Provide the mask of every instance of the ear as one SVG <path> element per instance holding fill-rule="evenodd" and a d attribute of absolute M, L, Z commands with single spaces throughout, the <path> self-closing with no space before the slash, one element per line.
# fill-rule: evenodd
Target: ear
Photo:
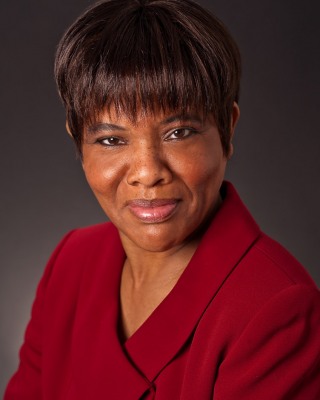
<path fill-rule="evenodd" d="M 67 120 L 66 122 L 66 128 L 68 135 L 72 138 L 73 138 L 69 125 Z"/>
<path fill-rule="evenodd" d="M 240 109 L 237 103 L 235 102 L 234 102 L 231 116 L 230 131 L 230 141 L 228 157 L 229 160 L 232 156 L 234 151 L 233 144 L 232 142 L 236 126 L 240 117 Z"/>

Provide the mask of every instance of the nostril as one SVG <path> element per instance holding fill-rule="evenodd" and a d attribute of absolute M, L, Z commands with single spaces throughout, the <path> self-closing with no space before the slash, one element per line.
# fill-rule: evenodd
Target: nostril
<path fill-rule="evenodd" d="M 149 153 L 148 157 L 144 156 L 137 156 L 137 160 L 130 163 L 128 172 L 127 177 L 127 183 L 131 185 L 143 185 L 149 187 L 161 184 L 165 184 L 169 182 L 172 178 L 170 167 L 162 160 L 158 156 L 156 157 L 152 154 Z"/>

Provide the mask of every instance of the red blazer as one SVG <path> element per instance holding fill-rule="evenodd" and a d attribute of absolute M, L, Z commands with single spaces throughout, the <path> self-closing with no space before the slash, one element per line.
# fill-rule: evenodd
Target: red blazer
<path fill-rule="evenodd" d="M 286 400 L 320 400 L 320 295 L 314 283 L 299 263 L 278 244 L 262 233 L 242 203 L 232 186 L 227 184 L 225 198 L 192 259 L 174 288 L 136 333 L 121 345 L 117 333 L 119 310 L 119 286 L 121 271 L 125 256 L 116 228 L 110 223 L 73 231 L 64 238 L 52 255 L 39 286 L 20 355 L 21 359 L 19 369 L 8 384 L 4 400 L 98 400 L 102 399 L 119 400 L 155 399 L 160 400 Z"/>

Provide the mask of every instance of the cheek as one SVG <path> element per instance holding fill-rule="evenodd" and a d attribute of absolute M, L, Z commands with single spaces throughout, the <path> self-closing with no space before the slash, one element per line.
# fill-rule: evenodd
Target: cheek
<path fill-rule="evenodd" d="M 94 161 L 86 160 L 83 164 L 83 169 L 88 183 L 91 188 L 96 195 L 110 193 L 117 184 L 119 176 L 121 175 L 116 167 L 115 168 L 116 163 L 112 164 L 112 163 L 101 162 L 99 159 Z"/>
<path fill-rule="evenodd" d="M 212 187 L 218 186 L 220 187 L 221 180 L 223 179 L 226 165 L 226 160 L 222 153 L 218 152 L 218 154 L 205 152 L 203 152 L 194 155 L 187 160 L 180 163 L 178 173 L 189 187 L 207 191 L 212 189 Z"/>

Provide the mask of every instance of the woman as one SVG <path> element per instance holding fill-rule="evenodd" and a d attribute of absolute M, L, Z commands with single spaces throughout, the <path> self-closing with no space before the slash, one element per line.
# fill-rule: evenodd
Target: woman
<path fill-rule="evenodd" d="M 317 400 L 320 395 L 320 297 L 316 286 L 300 264 L 279 245 L 260 231 L 231 184 L 223 181 L 226 165 L 233 152 L 232 138 L 239 115 L 238 101 L 240 69 L 240 59 L 237 47 L 223 25 L 213 16 L 191 1 L 173 0 L 113 0 L 95 5 L 78 19 L 65 34 L 58 48 L 55 69 L 59 91 L 66 108 L 68 132 L 75 140 L 89 185 L 111 222 L 70 232 L 61 242 L 51 257 L 39 286 L 21 352 L 20 367 L 7 386 L 5 399 L 155 399 L 160 400 L 193 399 L 288 399 Z"/>

